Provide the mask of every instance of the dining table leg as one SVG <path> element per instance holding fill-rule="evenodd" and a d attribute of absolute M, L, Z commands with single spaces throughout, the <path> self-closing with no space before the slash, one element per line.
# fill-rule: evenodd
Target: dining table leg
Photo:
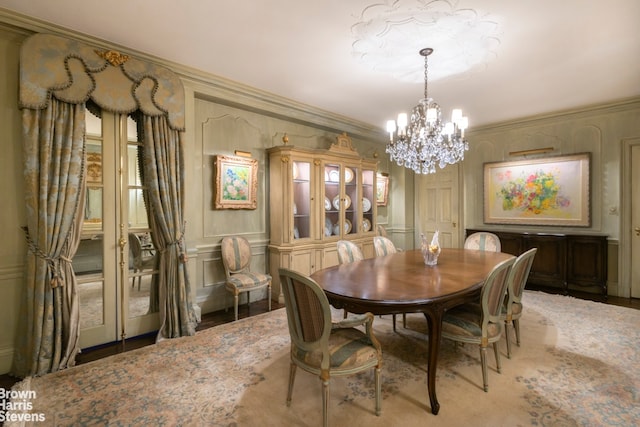
<path fill-rule="evenodd" d="M 430 307 L 431 309 L 424 312 L 428 326 L 428 359 L 427 382 L 429 398 L 432 411 L 434 415 L 438 414 L 440 407 L 436 394 L 436 387 L 437 365 L 441 336 L 442 319 L 444 310 L 440 307 Z"/>

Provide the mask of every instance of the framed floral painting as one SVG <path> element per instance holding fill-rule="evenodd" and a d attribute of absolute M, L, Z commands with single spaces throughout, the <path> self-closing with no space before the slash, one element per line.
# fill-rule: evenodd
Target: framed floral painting
<path fill-rule="evenodd" d="M 388 202 L 388 193 L 389 177 L 384 175 L 377 175 L 376 180 L 376 198 L 377 206 L 387 206 Z"/>
<path fill-rule="evenodd" d="M 257 181 L 258 163 L 256 159 L 241 157 L 221 155 L 215 155 L 215 196 L 214 207 L 217 209 L 257 209 Z"/>
<path fill-rule="evenodd" d="M 590 153 L 578 154 L 517 161 L 484 163 L 484 222 L 490 224 L 518 224 L 586 227 L 590 226 Z"/>

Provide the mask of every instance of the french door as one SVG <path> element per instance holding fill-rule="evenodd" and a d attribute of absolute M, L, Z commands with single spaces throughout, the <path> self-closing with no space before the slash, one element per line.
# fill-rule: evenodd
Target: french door
<path fill-rule="evenodd" d="M 135 122 L 131 117 L 104 112 L 98 117 L 87 111 L 86 117 L 87 185 L 87 196 L 81 242 L 72 264 L 77 275 L 80 306 L 80 347 L 86 348 L 154 331 L 159 328 L 156 279 L 156 252 L 148 220 L 144 197 L 145 188 L 141 178 L 141 147 Z"/>

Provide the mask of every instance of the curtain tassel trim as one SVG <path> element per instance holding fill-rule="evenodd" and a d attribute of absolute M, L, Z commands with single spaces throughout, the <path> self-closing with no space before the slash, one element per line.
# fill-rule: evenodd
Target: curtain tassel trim
<path fill-rule="evenodd" d="M 49 267 L 50 275 L 50 286 L 52 289 L 64 285 L 64 281 L 62 277 L 61 261 L 71 263 L 72 260 L 63 256 L 54 257 L 50 256 L 40 249 L 34 241 L 30 237 L 28 229 L 26 226 L 22 228 L 25 234 L 29 251 L 33 253 L 37 257 L 46 261 Z"/>
<path fill-rule="evenodd" d="M 184 229 L 183 229 L 180 236 L 175 240 L 171 242 L 167 243 L 166 248 L 160 252 L 164 252 L 171 246 L 178 245 L 179 249 L 179 254 L 178 258 L 181 263 L 186 264 L 188 261 L 188 257 L 185 250 L 184 249 Z"/>

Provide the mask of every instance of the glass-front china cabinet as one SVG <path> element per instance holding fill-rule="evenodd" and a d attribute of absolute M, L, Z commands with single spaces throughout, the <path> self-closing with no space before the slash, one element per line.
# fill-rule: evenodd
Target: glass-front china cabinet
<path fill-rule="evenodd" d="M 375 230 L 376 206 L 375 196 L 377 161 L 373 159 L 362 159 L 352 145 L 351 140 L 346 134 L 341 134 L 330 148 L 325 150 L 296 147 L 287 143 L 269 149 L 270 199 L 270 272 L 279 286 L 278 267 L 290 268 L 305 274 L 338 264 L 336 241 L 343 239 L 350 240 L 360 246 L 366 257 L 374 256 L 373 239 Z"/>

